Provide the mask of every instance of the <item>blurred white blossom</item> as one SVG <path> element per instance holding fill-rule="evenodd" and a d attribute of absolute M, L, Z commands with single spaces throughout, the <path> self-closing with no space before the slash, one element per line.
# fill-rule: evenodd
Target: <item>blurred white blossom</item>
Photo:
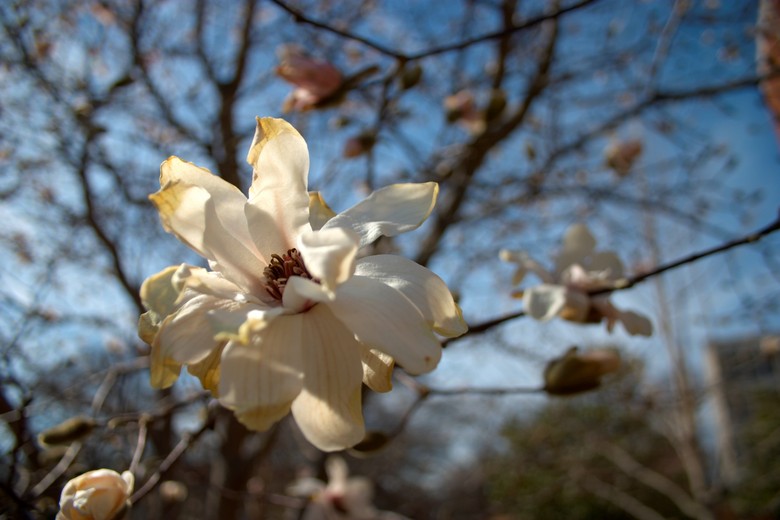
<path fill-rule="evenodd" d="M 529 272 L 537 276 L 543 284 L 520 291 L 517 296 L 522 297 L 525 311 L 536 320 L 548 320 L 556 316 L 576 323 L 598 323 L 606 319 L 608 331 L 612 331 L 616 322 L 621 322 L 630 335 L 652 335 L 652 324 L 646 317 L 631 311 L 622 311 L 613 305 L 606 294 L 591 297 L 588 292 L 614 287 L 615 282 L 623 277 L 623 265 L 616 253 L 609 251 L 597 251 L 595 239 L 584 224 L 574 224 L 565 233 L 562 247 L 555 260 L 555 269 L 548 270 L 524 252 L 519 251 L 501 250 L 499 255 L 502 260 L 518 264 L 513 280 L 513 284 L 520 284 Z"/>
<path fill-rule="evenodd" d="M 390 512 L 377 510 L 373 505 L 373 485 L 369 479 L 364 477 L 349 477 L 347 463 L 340 457 L 332 456 L 326 460 L 327 483 L 311 477 L 300 478 L 288 487 L 287 492 L 292 495 L 306 497 L 310 500 L 303 514 L 303 520 L 407 520 L 403 516 Z"/>
<path fill-rule="evenodd" d="M 62 491 L 60 501 L 60 510 L 56 518 L 58 520 L 113 520 L 121 518 L 129 504 L 128 499 L 133 490 L 134 480 L 133 474 L 127 471 L 120 474 L 110 469 L 99 469 L 87 472 L 69 481 Z"/>
<path fill-rule="evenodd" d="M 397 255 L 377 255 L 357 259 L 359 250 L 383 235 L 392 236 L 417 228 L 432 211 L 439 187 L 435 182 L 386 186 L 341 214 L 335 214 L 317 193 L 307 193 L 309 158 L 306 142 L 292 126 L 280 119 L 260 118 L 248 158 L 255 171 L 248 199 L 237 188 L 206 170 L 172 156 L 161 166 L 161 190 L 150 197 L 159 211 L 164 228 L 209 261 L 211 270 L 187 265 L 170 267 L 144 281 L 140 294 L 148 311 L 139 321 L 139 335 L 151 345 L 152 384 L 158 388 L 172 385 L 184 364 L 247 428 L 264 431 L 291 411 L 305 438 L 324 451 L 343 449 L 361 441 L 364 435 L 361 401 L 361 382 L 378 392 L 390 391 L 394 361 L 412 375 L 433 371 L 441 356 L 440 342 L 434 332 L 450 337 L 465 333 L 467 327 L 445 283 L 428 269 Z"/>

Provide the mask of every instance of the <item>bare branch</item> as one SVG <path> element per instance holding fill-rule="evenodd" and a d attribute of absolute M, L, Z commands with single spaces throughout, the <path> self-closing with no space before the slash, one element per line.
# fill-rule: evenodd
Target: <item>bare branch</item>
<path fill-rule="evenodd" d="M 708 520 L 713 518 L 712 513 L 705 507 L 697 502 L 672 480 L 638 462 L 627 452 L 615 444 L 608 444 L 603 451 L 603 455 L 628 475 L 659 492 L 674 502 L 681 511 L 688 516 L 702 520 Z"/>

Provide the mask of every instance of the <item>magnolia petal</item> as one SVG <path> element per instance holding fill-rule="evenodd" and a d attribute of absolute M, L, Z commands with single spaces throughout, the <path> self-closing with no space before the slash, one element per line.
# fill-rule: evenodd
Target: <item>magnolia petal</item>
<path fill-rule="evenodd" d="M 364 246 L 373 242 L 382 235 L 393 236 L 418 228 L 430 214 L 433 209 L 438 193 L 438 184 L 434 182 L 390 185 L 373 192 L 369 197 L 331 219 L 324 225 L 323 229 L 338 227 L 352 229 L 361 236 L 360 247 Z"/>
<path fill-rule="evenodd" d="M 556 269 L 559 273 L 568 266 L 575 263 L 582 264 L 584 259 L 592 253 L 596 245 L 596 241 L 586 225 L 579 223 L 571 225 L 564 234 L 562 247 L 556 259 Z"/>
<path fill-rule="evenodd" d="M 203 257 L 217 263 L 229 278 L 239 283 L 246 288 L 253 288 L 262 275 L 264 264 L 251 239 L 245 214 L 246 198 L 236 187 L 207 171 L 173 156 L 161 165 L 161 190 L 149 196 L 157 208 L 164 228 Z"/>
<path fill-rule="evenodd" d="M 240 301 L 250 299 L 257 303 L 261 303 L 247 294 L 240 287 L 224 277 L 218 272 L 210 271 L 206 269 L 182 264 L 177 270 L 173 278 L 174 286 L 180 288 L 180 290 L 189 289 L 194 292 L 212 296 L 228 300 Z"/>
<path fill-rule="evenodd" d="M 315 192 L 309 192 L 309 222 L 313 230 L 318 230 L 322 228 L 327 221 L 337 215 L 328 205 L 324 200 L 320 192 L 313 191 Z"/>
<path fill-rule="evenodd" d="M 303 316 L 304 372 L 304 388 L 292 404 L 292 413 L 303 434 L 314 446 L 324 451 L 334 451 L 353 446 L 362 440 L 365 434 L 361 405 L 361 390 L 362 374 L 359 345 L 350 331 L 334 317 L 326 305 L 317 305 L 306 313 L 298 316 Z"/>
<path fill-rule="evenodd" d="M 615 280 L 621 278 L 624 273 L 623 264 L 617 254 L 611 251 L 603 251 L 592 255 L 588 268 L 591 271 L 600 271 L 606 273 L 606 278 L 610 280 Z"/>
<path fill-rule="evenodd" d="M 153 311 L 148 311 L 140 315 L 137 327 L 138 335 L 144 342 L 150 345 L 154 342 L 154 339 L 159 329 L 159 321 L 156 315 Z"/>
<path fill-rule="evenodd" d="M 141 300 L 145 308 L 163 318 L 173 312 L 180 292 L 174 285 L 173 280 L 175 273 L 179 270 L 179 266 L 171 266 L 147 278 L 141 285 L 140 294 Z"/>
<path fill-rule="evenodd" d="M 392 357 L 377 350 L 361 345 L 361 359 L 363 367 L 363 383 L 373 391 L 382 393 L 392 391 L 392 376 L 394 365 L 394 361 Z"/>
<path fill-rule="evenodd" d="M 150 383 L 153 388 L 160 389 L 168 388 L 174 384 L 179 377 L 181 371 L 182 365 L 171 358 L 164 355 L 163 350 L 159 347 L 152 347 L 150 355 Z"/>
<path fill-rule="evenodd" d="M 512 283 L 514 285 L 520 284 L 528 272 L 536 274 L 543 283 L 552 283 L 554 280 L 552 273 L 548 271 L 538 262 L 532 258 L 525 252 L 512 250 L 502 249 L 499 253 L 499 258 L 504 261 L 514 263 L 518 266 L 516 271 L 513 276 Z"/>
<path fill-rule="evenodd" d="M 587 291 L 593 289 L 597 289 L 610 286 L 611 282 L 606 279 L 606 272 L 590 271 L 586 271 L 580 264 L 572 264 L 563 270 L 560 274 L 559 281 L 566 286 L 575 287 L 583 291 Z"/>
<path fill-rule="evenodd" d="M 543 321 L 549 320 L 558 314 L 567 304 L 567 294 L 568 290 L 565 286 L 546 284 L 541 285 L 531 288 L 524 291 L 523 298 L 524 309 L 532 318 Z"/>
<path fill-rule="evenodd" d="M 299 237 L 298 246 L 305 263 L 307 269 L 314 279 L 318 280 L 323 287 L 329 291 L 333 291 L 336 287 L 350 278 L 355 270 L 355 259 L 359 245 L 359 236 L 350 230 L 342 228 L 331 228 L 318 231 L 310 231 L 303 234 Z"/>
<path fill-rule="evenodd" d="M 235 301 L 225 300 L 206 295 L 197 295 L 186 302 L 176 313 L 169 316 L 163 321 L 155 338 L 153 347 L 162 349 L 164 355 L 180 363 L 196 363 L 202 360 L 218 346 L 217 334 L 227 332 L 237 333 L 251 307 Z"/>
<path fill-rule="evenodd" d="M 210 391 L 214 396 L 218 396 L 218 385 L 220 377 L 220 371 L 221 355 L 227 342 L 223 342 L 211 352 L 211 353 L 198 363 L 191 364 L 187 366 L 187 371 L 192 375 L 199 379 L 204 389 Z"/>
<path fill-rule="evenodd" d="M 430 270 L 406 258 L 395 255 L 375 255 L 358 260 L 354 273 L 377 280 L 398 290 L 412 302 L 421 312 L 430 326 L 438 333 L 448 337 L 456 337 L 465 333 L 468 327 L 463 319 L 461 311 L 444 281 Z"/>
<path fill-rule="evenodd" d="M 249 427 L 259 429 L 268 427 L 284 415 L 290 403 L 302 389 L 302 337 L 305 314 L 278 316 L 266 323 L 248 324 L 256 326 L 246 344 L 236 341 L 229 342 L 222 355 L 220 380 L 218 385 L 220 402 L 226 407 L 235 411 L 237 418 Z"/>
<path fill-rule="evenodd" d="M 441 347 L 419 309 L 405 296 L 398 290 L 371 278 L 356 275 L 340 286 L 337 291 L 336 299 L 328 305 L 335 315 L 354 333 L 358 340 L 370 348 L 374 348 L 393 357 L 408 372 L 414 375 L 429 372 L 435 368 L 441 357 Z"/>
<path fill-rule="evenodd" d="M 246 210 L 246 218 L 251 224 L 252 238 L 257 248 L 267 260 L 271 254 L 280 254 L 294 247 L 298 236 L 304 231 L 310 229 L 308 221 L 309 196 L 307 189 L 309 158 L 307 146 L 302 136 L 287 121 L 271 118 L 258 118 L 253 142 L 246 160 L 253 168 L 253 180 L 249 190 L 250 200 Z"/>
<path fill-rule="evenodd" d="M 283 418 L 290 412 L 291 402 L 287 401 L 279 404 L 264 406 L 259 406 L 241 411 L 235 411 L 235 415 L 238 421 L 242 423 L 247 428 L 253 431 L 266 431 L 277 422 Z"/>
<path fill-rule="evenodd" d="M 308 279 L 299 276 L 295 276 L 288 279 L 283 296 L 283 307 L 287 310 L 294 313 L 303 312 L 315 303 L 332 301 L 335 296 L 332 291 L 328 291 L 325 287 Z"/>

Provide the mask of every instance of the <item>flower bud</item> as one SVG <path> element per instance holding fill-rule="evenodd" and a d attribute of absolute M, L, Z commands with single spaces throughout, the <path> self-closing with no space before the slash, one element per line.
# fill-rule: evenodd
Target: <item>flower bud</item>
<path fill-rule="evenodd" d="M 503 90 L 497 89 L 492 91 L 491 96 L 486 109 L 485 110 L 485 121 L 491 121 L 497 118 L 504 110 L 507 104 L 506 95 Z"/>
<path fill-rule="evenodd" d="M 345 143 L 343 151 L 343 157 L 348 158 L 354 158 L 369 152 L 373 147 L 376 141 L 376 137 L 374 133 L 370 131 L 366 131 L 358 135 L 350 138 Z"/>
<path fill-rule="evenodd" d="M 414 65 L 408 68 L 404 68 L 400 79 L 401 83 L 401 87 L 404 91 L 412 88 L 417 85 L 422 77 L 423 69 L 418 65 Z"/>
<path fill-rule="evenodd" d="M 40 444 L 50 446 L 68 444 L 79 440 L 89 435 L 96 425 L 95 419 L 83 416 L 78 416 L 66 420 L 59 424 L 42 432 L 38 436 L 38 440 Z"/>
<path fill-rule="evenodd" d="M 642 141 L 634 139 L 611 143 L 605 150 L 605 160 L 608 167 L 621 177 L 626 176 L 631 170 L 642 153 L 643 149 Z"/>
<path fill-rule="evenodd" d="M 620 364 L 620 357 L 617 351 L 606 349 L 597 349 L 582 353 L 578 353 L 577 347 L 572 347 L 561 357 L 550 361 L 544 370 L 545 391 L 552 395 L 570 395 L 595 389 L 600 386 L 602 376 L 618 371 Z"/>
<path fill-rule="evenodd" d="M 116 471 L 105 469 L 100 469 L 87 472 L 69 481 L 63 489 L 60 500 L 60 510 L 56 520 L 117 520 L 121 518 L 129 504 L 128 499 L 133 489 L 134 481 L 133 473 L 126 471 L 119 475 Z"/>
<path fill-rule="evenodd" d="M 172 480 L 166 480 L 161 483 L 159 487 L 159 493 L 162 500 L 168 503 L 180 503 L 186 500 L 188 493 L 187 486 L 181 482 Z"/>

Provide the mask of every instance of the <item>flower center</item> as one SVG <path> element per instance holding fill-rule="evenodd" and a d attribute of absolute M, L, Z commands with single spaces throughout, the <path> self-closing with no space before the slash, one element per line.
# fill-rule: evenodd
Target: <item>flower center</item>
<path fill-rule="evenodd" d="M 272 254 L 270 263 L 268 264 L 263 273 L 266 279 L 267 284 L 266 289 L 269 294 L 277 300 L 282 301 L 284 291 L 286 284 L 290 277 L 297 276 L 312 280 L 316 282 L 306 268 L 301 254 L 294 247 L 282 255 Z"/>

